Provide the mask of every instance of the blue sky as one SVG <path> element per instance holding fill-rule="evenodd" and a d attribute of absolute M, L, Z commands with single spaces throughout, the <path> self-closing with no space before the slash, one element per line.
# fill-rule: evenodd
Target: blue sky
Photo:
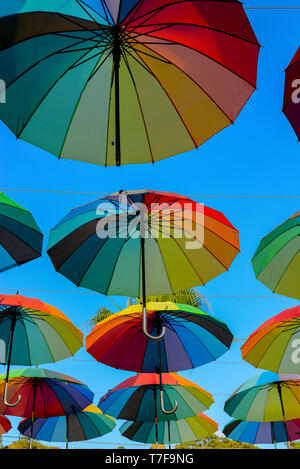
<path fill-rule="evenodd" d="M 122 189 L 149 189 L 174 192 L 187 195 L 201 195 L 196 200 L 223 212 L 240 231 L 241 254 L 237 256 L 229 272 L 211 281 L 201 292 L 208 297 L 216 317 L 226 322 L 236 338 L 243 339 L 269 317 L 297 304 L 295 300 L 275 295 L 255 279 L 250 260 L 261 238 L 299 209 L 299 181 L 299 157 L 300 147 L 291 126 L 281 112 L 283 98 L 284 70 L 299 46 L 300 10 L 247 10 L 250 21 L 262 47 L 258 72 L 258 88 L 236 121 L 234 126 L 227 128 L 197 150 L 170 158 L 154 165 L 123 166 L 119 168 L 105 168 L 73 161 L 59 160 L 43 151 L 16 139 L 4 124 L 0 123 L 0 175 L 0 190 L 31 211 L 45 235 L 44 252 L 49 230 L 72 208 L 95 199 L 97 195 L 36 192 L 30 190 L 110 193 Z M 42 258 L 1 275 L 0 292 L 15 293 L 9 290 L 29 290 L 27 296 L 37 297 L 59 308 L 80 328 L 103 304 L 113 311 L 119 310 L 109 298 L 77 287 L 56 272 L 45 252 Z M 230 418 L 223 412 L 224 401 L 245 379 L 260 372 L 241 360 L 240 343 L 235 342 L 230 351 L 216 362 L 182 374 L 212 393 L 216 401 L 207 414 L 219 423 L 220 430 Z M 104 393 L 132 374 L 122 371 L 117 371 L 96 362 L 82 349 L 74 358 L 44 367 L 74 376 L 89 385 L 95 393 L 95 405 Z M 243 6 L 285 6 L 283 0 L 247 0 Z M 115 431 L 98 441 L 124 444 L 131 443 Z M 121 308 L 126 307 L 126 298 L 114 298 Z M 14 427 L 9 435 L 17 435 L 16 425 L 19 419 L 13 419 Z M 289 6 L 299 6 L 299 2 L 290 0 Z M 83 443 L 72 447 L 94 447 Z M 284 196 L 287 198 L 266 198 L 266 196 Z M 0 371 L 4 372 L 6 367 L 0 366 Z M 25 189 L 19 191 L 7 189 Z"/>

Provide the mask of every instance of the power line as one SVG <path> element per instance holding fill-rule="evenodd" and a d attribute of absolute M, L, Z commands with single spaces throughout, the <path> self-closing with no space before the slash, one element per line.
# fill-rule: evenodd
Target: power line
<path fill-rule="evenodd" d="M 199 194 L 197 195 L 188 195 L 185 197 L 194 198 L 226 198 L 265 199 L 300 199 L 300 196 L 294 195 L 244 195 L 224 194 L 226 195 L 218 194 Z M 41 189 L 5 188 L 0 188 L 0 191 L 30 192 L 37 193 L 45 193 L 65 195 L 85 195 L 104 196 L 108 196 L 112 194 L 110 193 L 96 192 L 76 191 L 51 190 Z"/>
<path fill-rule="evenodd" d="M 245 6 L 244 9 L 253 10 L 299 10 L 300 8 L 300 7 L 290 6 L 292 7 L 280 7 L 282 6 L 274 7 L 251 7 Z"/>
<path fill-rule="evenodd" d="M 93 291 L 89 291 L 73 290 L 75 291 L 67 290 L 59 290 L 37 289 L 31 289 L 13 288 L 9 288 L 1 287 L 2 291 L 22 292 L 43 293 L 53 293 L 72 294 L 76 293 L 77 294 L 81 294 L 100 295 L 100 293 Z M 232 299 L 236 298 L 249 299 L 273 299 L 277 298 L 282 299 L 281 295 L 272 294 L 274 295 L 205 295 L 206 298 L 223 298 Z M 117 307 L 120 308 L 111 297 L 107 297 L 113 301 Z"/>

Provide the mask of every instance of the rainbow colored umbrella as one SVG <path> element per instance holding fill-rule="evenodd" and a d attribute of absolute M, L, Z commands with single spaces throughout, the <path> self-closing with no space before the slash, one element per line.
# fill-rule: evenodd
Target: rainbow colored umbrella
<path fill-rule="evenodd" d="M 8 395 L 12 398 L 19 394 L 21 395 L 21 400 L 19 404 L 13 408 L 5 406 L 2 399 L 0 402 L 0 413 L 8 415 L 23 417 L 31 417 L 34 411 L 35 417 L 49 418 L 48 417 L 64 415 L 79 411 L 91 404 L 94 396 L 91 390 L 85 385 L 79 381 L 66 375 L 49 370 L 38 368 L 26 368 L 28 369 L 14 370 L 10 372 L 8 386 Z M 3 395 L 5 384 L 5 375 L 0 375 L 0 395 Z"/>
<path fill-rule="evenodd" d="M 299 274 L 300 270 L 300 211 L 297 212 L 286 221 L 272 231 L 262 239 L 253 257 L 252 262 L 256 277 L 260 281 L 274 292 L 280 294 L 293 298 L 300 299 L 300 278 Z"/>
<path fill-rule="evenodd" d="M 162 373 L 161 375 L 149 373 L 134 376 L 126 380 L 107 393 L 100 399 L 99 408 L 104 412 L 118 419 L 145 422 L 145 421 L 156 422 L 171 420 L 179 420 L 196 415 L 210 407 L 214 401 L 211 394 L 190 381 L 176 374 L 170 373 Z M 164 393 L 167 408 L 173 400 L 178 403 L 176 410 L 171 413 L 163 411 L 158 404 L 161 396 L 158 395 Z"/>
<path fill-rule="evenodd" d="M 120 427 L 120 431 L 123 436 L 131 440 L 144 443 L 157 443 L 171 446 L 171 444 L 183 443 L 192 441 L 196 441 L 210 436 L 218 430 L 218 424 L 204 414 L 202 412 L 196 416 L 185 419 L 174 421 L 164 421 L 157 423 L 157 429 L 154 422 L 135 422 L 127 421 Z"/>
<path fill-rule="evenodd" d="M 56 308 L 37 299 L 29 298 L 19 295 L 0 295 L 0 362 L 7 365 L 6 380 L 6 384 L 4 396 L 4 403 L 8 406 L 14 406 L 18 404 L 20 398 L 18 397 L 16 403 L 9 403 L 7 399 L 7 385 L 9 377 L 10 365 L 22 365 L 29 366 L 46 363 L 56 362 L 74 355 L 83 346 L 83 335 L 81 331 L 73 325 L 71 321 L 60 311 Z"/>
<path fill-rule="evenodd" d="M 253 333 L 250 336 L 241 348 L 243 359 L 252 364 L 253 366 L 280 373 L 298 373 L 300 370 L 300 305 L 286 310 L 270 319 L 263 324 Z"/>
<path fill-rule="evenodd" d="M 10 431 L 12 427 L 10 422 L 8 418 L 2 415 L 0 415 L 0 435 L 4 434 Z"/>
<path fill-rule="evenodd" d="M 134 0 L 125 2 L 120 0 L 25 0 L 9 2 L 1 8 L 0 28 L 2 36 L 0 51 L 1 78 L 6 82 L 7 104 L 0 107 L 0 117 L 17 137 L 49 151 L 60 158 L 73 159 L 107 166 L 134 163 L 150 163 L 196 148 L 234 121 L 256 88 L 257 62 L 260 47 L 241 3 L 237 0 L 216 2 L 212 0 L 202 1 L 175 2 L 171 0 Z"/>
<path fill-rule="evenodd" d="M 29 369 L 14 370 L 10 372 L 8 384 L 8 394 L 10 402 L 17 395 L 21 396 L 19 402 L 13 406 L 6 406 L 1 395 L 5 394 L 6 384 L 6 379 L 5 375 L 0 375 L 0 409 L 0 413 L 22 417 L 31 417 L 32 426 L 35 417 L 46 418 L 56 416 L 68 415 L 82 410 L 92 403 L 94 395 L 88 387 L 79 381 L 73 378 L 63 374 L 48 370 L 39 368 L 27 368 Z M 32 447 L 32 438 L 33 426 L 31 428 L 31 443 L 30 447 Z"/>
<path fill-rule="evenodd" d="M 171 294 L 183 289 L 204 284 L 227 270 L 239 252 L 239 233 L 223 214 L 197 203 L 186 197 L 175 194 L 143 190 L 126 192 L 121 191 L 73 210 L 50 231 L 48 253 L 57 271 L 79 286 L 91 289 L 107 295 L 123 295 L 143 298 L 143 329 L 148 338 L 159 340 L 164 336 L 164 329 L 159 337 L 154 338 L 147 332 L 146 291 L 148 295 Z"/>
<path fill-rule="evenodd" d="M 300 85 L 299 79 L 300 75 L 300 46 L 295 55 L 285 71 L 285 85 L 283 107 L 283 112 L 289 121 L 297 136 L 299 142 L 300 136 L 300 115 L 299 111 L 300 95 L 299 89 Z"/>
<path fill-rule="evenodd" d="M 2 193 L 0 191 L 0 273 L 40 257 L 42 252 L 43 236 L 31 213 Z"/>
<path fill-rule="evenodd" d="M 233 395 L 226 401 L 224 409 L 229 415 L 237 419 L 253 422 L 259 422 L 286 421 L 299 418 L 300 412 L 300 375 L 279 374 L 267 371 L 249 379 L 235 391 Z"/>
<path fill-rule="evenodd" d="M 116 425 L 115 421 L 112 417 L 103 414 L 98 407 L 91 405 L 82 411 L 68 415 L 46 418 L 35 418 L 33 424 L 33 431 L 32 435 L 34 439 L 52 442 L 62 442 L 66 441 L 66 449 L 68 449 L 68 443 L 71 442 L 88 440 L 100 437 L 112 431 Z M 25 436 L 30 437 L 32 424 L 31 419 L 25 419 L 20 422 L 18 428 L 19 432 Z"/>
<path fill-rule="evenodd" d="M 285 422 L 248 422 L 237 419 L 228 423 L 225 427 L 223 431 L 226 437 L 236 441 L 252 444 L 275 444 L 283 442 L 299 440 L 300 438 L 300 419 L 293 420 Z"/>
<path fill-rule="evenodd" d="M 205 364 L 217 359 L 229 349 L 232 342 L 233 336 L 225 324 L 195 307 L 169 302 L 151 302 L 146 304 L 147 312 L 147 322 L 151 336 L 159 335 L 164 326 L 166 332 L 164 338 L 156 344 L 143 335 L 142 326 L 143 307 L 139 304 L 131 306 L 122 311 L 112 315 L 94 327 L 94 328 L 86 338 L 87 351 L 98 361 L 118 369 L 139 372 L 170 372 L 194 368 Z"/>

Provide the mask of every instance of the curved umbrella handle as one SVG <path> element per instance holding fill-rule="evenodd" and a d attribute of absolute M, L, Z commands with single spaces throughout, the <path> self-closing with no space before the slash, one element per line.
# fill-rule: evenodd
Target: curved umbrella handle
<path fill-rule="evenodd" d="M 7 400 L 8 385 L 7 381 L 5 384 L 4 397 L 4 402 L 5 406 L 10 407 L 15 407 L 20 403 L 21 399 L 21 395 L 18 395 L 17 401 L 14 403 L 9 403 Z"/>
<path fill-rule="evenodd" d="M 143 320 L 142 329 L 145 336 L 149 339 L 156 342 L 161 341 L 165 335 L 166 330 L 164 326 L 162 329 L 162 331 L 160 335 L 156 336 L 152 336 L 152 335 L 148 333 L 147 328 L 147 311 L 145 306 L 143 306 Z"/>
<path fill-rule="evenodd" d="M 177 401 L 175 401 L 173 409 L 169 411 L 165 410 L 164 405 L 163 391 L 161 388 L 160 393 L 160 397 L 161 409 L 163 413 L 167 415 L 171 415 L 175 413 L 178 407 L 178 405 Z"/>

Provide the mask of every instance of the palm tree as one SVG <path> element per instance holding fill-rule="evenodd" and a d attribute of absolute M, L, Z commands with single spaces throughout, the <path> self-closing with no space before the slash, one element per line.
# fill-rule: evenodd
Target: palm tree
<path fill-rule="evenodd" d="M 92 328 L 99 323 L 105 319 L 113 314 L 107 307 L 100 307 L 97 311 L 95 316 L 91 318 L 91 319 L 87 321 L 86 325 L 88 328 Z"/>
<path fill-rule="evenodd" d="M 190 289 L 183 290 L 173 294 L 167 295 L 148 296 L 146 299 L 147 302 L 171 302 L 188 305 L 195 307 L 202 310 L 207 310 L 207 312 L 212 313 L 212 309 L 207 299 L 202 295 L 200 293 L 197 289 L 193 288 L 188 288 Z M 142 304 L 142 299 L 138 298 L 128 298 L 128 306 L 135 304 Z"/>
<path fill-rule="evenodd" d="M 212 308 L 207 300 L 198 290 L 194 288 L 183 290 L 171 295 L 166 295 L 148 296 L 146 299 L 147 302 L 172 302 L 182 304 L 190 305 L 202 310 L 206 311 L 212 315 Z M 109 309 L 105 307 L 100 307 L 95 316 L 90 319 L 86 324 L 91 328 L 113 314 Z M 142 304 L 142 299 L 129 297 L 127 302 L 129 306 L 137 304 Z"/>

